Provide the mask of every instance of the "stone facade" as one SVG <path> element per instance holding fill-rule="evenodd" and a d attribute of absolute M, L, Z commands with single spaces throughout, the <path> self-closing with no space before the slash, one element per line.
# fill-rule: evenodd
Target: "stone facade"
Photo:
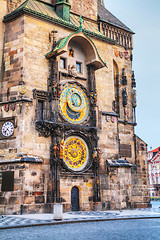
<path fill-rule="evenodd" d="M 152 199 L 153 200 L 157 200 L 160 196 L 160 147 L 157 148 L 153 150 L 148 151 L 148 167 L 149 179 L 150 191 L 150 195 Z"/>
<path fill-rule="evenodd" d="M 1 35 L 0 42 L 0 81 L 2 81 L 3 75 L 2 75 L 4 67 L 3 52 L 4 38 L 5 24 L 2 22 L 4 14 L 7 14 L 7 2 L 6 0 L 2 0 L 1 2 L 0 17 L 0 37 Z"/>
<path fill-rule="evenodd" d="M 52 191 L 51 180 L 50 182 L 51 177 L 48 173 L 48 166 L 44 166 L 42 167 L 40 163 L 35 164 L 23 163 L 18 163 L 16 164 L 9 163 L 6 165 L 1 165 L 1 184 L 2 182 L 2 178 L 4 173 L 6 174 L 10 172 L 14 173 L 14 191 L 3 191 L 0 198 L 1 206 L 1 214 L 5 213 L 6 214 L 14 214 L 12 213 L 21 214 L 26 212 L 29 213 L 34 213 L 38 212 L 42 213 L 51 211 L 51 206 L 50 202 L 51 202 Z M 1 186 L 2 189 L 2 183 Z"/>
<path fill-rule="evenodd" d="M 71 1 L 70 22 L 59 20 L 56 14 L 57 5 L 62 4 L 61 9 L 69 3 L 65 1 L 59 2 L 29 0 L 17 10 L 16 9 L 23 1 L 14 1 L 4 3 L 4 8 L 8 7 L 9 14 L 5 16 L 0 26 L 5 25 L 5 37 L 0 39 L 0 43 L 4 46 L 1 58 L 4 66 L 1 71 L 1 80 L 0 125 L 1 129 L 0 140 L 0 162 L 1 172 L 0 179 L 1 193 L 0 197 L 1 213 L 11 214 L 12 213 L 19 214 L 23 212 L 50 212 L 54 202 L 62 202 L 65 211 L 74 210 L 118 209 L 136 207 L 147 207 L 149 202 L 147 166 L 143 164 L 146 159 L 147 148 L 144 142 L 145 150 L 142 154 L 137 147 L 143 141 L 134 135 L 134 127 L 136 126 L 135 111 L 136 104 L 135 81 L 132 69 L 132 38 L 133 32 L 127 28 L 114 26 L 114 31 L 120 31 L 129 36 L 130 44 L 123 42 L 117 42 L 114 35 L 107 37 L 100 25 L 105 22 L 101 20 L 97 21 L 98 5 L 92 1 L 82 2 Z M 86 162 L 78 168 L 64 161 L 65 148 L 60 152 L 62 142 L 67 143 L 67 139 L 72 139 L 77 143 L 76 147 L 71 149 L 82 159 L 85 151 Z M 68 101 L 65 115 L 63 112 L 65 107 L 60 111 L 64 96 L 65 87 L 68 87 L 69 91 L 65 101 Z M 36 6 L 41 7 L 41 15 L 37 10 Z M 72 155 L 72 159 L 76 159 L 77 155 Z M 8 175 L 9 184 L 5 184 Z M 86 106 L 81 111 L 82 103 Z M 70 88 L 74 93 L 73 100 Z M 83 14 L 83 20 L 78 16 Z M 74 117 L 75 113 L 80 122 Z M 87 108 L 89 113 L 85 114 Z M 79 146 L 83 147 L 83 152 Z M 0 31 L 4 31 L 2 27 Z"/>

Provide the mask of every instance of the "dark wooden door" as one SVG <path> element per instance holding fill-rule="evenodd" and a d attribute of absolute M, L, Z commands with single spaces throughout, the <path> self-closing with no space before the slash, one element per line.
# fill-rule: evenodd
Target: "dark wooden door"
<path fill-rule="evenodd" d="M 79 211 L 79 191 L 78 187 L 74 186 L 71 191 L 71 210 L 74 211 Z"/>

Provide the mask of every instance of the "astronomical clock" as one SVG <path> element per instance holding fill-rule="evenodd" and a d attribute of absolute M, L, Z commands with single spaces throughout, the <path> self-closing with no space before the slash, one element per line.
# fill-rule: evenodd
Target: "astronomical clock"
<path fill-rule="evenodd" d="M 82 171 L 86 166 L 88 162 L 89 153 L 87 144 L 86 143 L 83 139 L 77 136 L 71 136 L 67 138 L 64 143 L 63 155 L 63 159 L 64 163 L 69 170 L 76 171 Z"/>
<path fill-rule="evenodd" d="M 69 83 L 65 85 L 62 88 L 58 104 L 59 112 L 64 121 L 68 122 L 72 125 L 77 125 L 84 124 L 89 118 L 89 113 L 90 109 L 88 96 L 87 95 L 85 91 L 79 86 L 75 84 L 71 84 Z M 70 171 L 75 172 L 80 172 L 85 170 L 89 163 L 88 161 L 89 159 L 89 150 L 87 142 L 81 137 L 78 134 L 77 136 L 74 132 L 74 135 L 70 135 L 65 139 L 63 149 L 63 159 L 64 167 Z"/>
<path fill-rule="evenodd" d="M 50 62 L 50 75 L 48 81 L 48 92 L 36 90 L 34 92 L 34 98 L 37 99 L 37 109 L 36 114 L 38 114 L 36 124 L 36 128 L 42 136 L 48 137 L 51 136 L 50 155 L 50 164 L 54 182 L 54 195 L 55 201 L 60 201 L 60 195 L 64 198 L 60 186 L 64 184 L 66 181 L 71 185 L 74 177 L 78 184 L 83 182 L 84 186 L 87 186 L 84 177 L 90 176 L 90 181 L 93 182 L 93 188 L 89 196 L 96 202 L 100 200 L 99 173 L 100 149 L 96 146 L 98 145 L 97 126 L 97 96 L 95 75 L 95 71 L 105 66 L 106 65 L 99 56 L 98 52 L 90 38 L 86 36 L 83 32 L 76 32 L 58 41 L 54 49 L 46 55 Z M 48 119 L 44 118 L 45 115 Z M 81 178 L 80 182 L 77 181 Z"/>
<path fill-rule="evenodd" d="M 59 109 L 60 113 L 64 120 L 68 121 L 69 123 L 76 124 L 80 124 L 87 120 L 89 112 L 89 101 L 87 96 L 85 92 L 78 86 L 74 84 L 66 84 L 62 89 L 61 96 L 60 94 Z"/>

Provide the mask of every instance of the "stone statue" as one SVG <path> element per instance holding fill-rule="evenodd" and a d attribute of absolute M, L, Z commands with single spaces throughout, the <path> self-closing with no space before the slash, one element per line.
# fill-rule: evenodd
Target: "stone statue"
<path fill-rule="evenodd" d="M 99 162 L 100 160 L 101 149 L 99 147 L 97 150 L 97 158 Z"/>
<path fill-rule="evenodd" d="M 56 143 L 53 148 L 53 152 L 54 158 L 58 158 L 59 150 L 58 146 L 57 145 Z"/>
<path fill-rule="evenodd" d="M 94 161 L 96 161 L 98 156 L 98 153 L 96 148 L 94 147 L 92 155 Z"/>
<path fill-rule="evenodd" d="M 94 93 L 93 98 L 94 96 L 94 103 L 98 102 L 97 101 L 97 93 Z"/>
<path fill-rule="evenodd" d="M 69 64 L 68 69 L 68 74 L 74 77 L 77 77 L 77 69 L 75 65 L 70 66 Z"/>
<path fill-rule="evenodd" d="M 132 103 L 133 107 L 136 107 L 137 106 L 136 97 L 136 90 L 134 88 L 132 91 Z"/>
<path fill-rule="evenodd" d="M 97 93 L 95 93 L 91 92 L 90 95 L 90 100 L 91 104 L 95 104 L 97 101 Z"/>
<path fill-rule="evenodd" d="M 122 91 L 123 107 L 125 107 L 127 104 L 127 100 L 128 98 L 126 89 L 125 87 Z"/>
<path fill-rule="evenodd" d="M 64 141 L 63 139 L 60 143 L 60 147 L 59 156 L 60 159 L 63 159 L 63 151 L 64 145 Z"/>
<path fill-rule="evenodd" d="M 57 87 L 55 82 L 53 82 L 53 86 L 52 87 L 53 91 L 53 95 L 56 96 L 57 91 Z"/>

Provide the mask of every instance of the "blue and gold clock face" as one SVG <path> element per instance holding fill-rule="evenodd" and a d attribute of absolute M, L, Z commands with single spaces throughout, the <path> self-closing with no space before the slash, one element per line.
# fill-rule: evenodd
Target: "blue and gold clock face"
<path fill-rule="evenodd" d="M 89 156 L 89 151 L 88 147 L 86 143 L 83 139 L 78 136 L 70 136 L 64 141 L 63 156 L 63 160 L 65 164 L 67 167 L 68 168 L 74 171 L 80 171 L 84 169 L 87 165 Z"/>
<path fill-rule="evenodd" d="M 60 113 L 64 119 L 71 123 L 76 124 L 80 124 L 86 120 L 88 116 L 89 112 L 89 101 L 87 96 L 83 90 L 78 86 L 74 84 L 66 84 L 62 89 L 59 102 L 59 109 Z"/>

